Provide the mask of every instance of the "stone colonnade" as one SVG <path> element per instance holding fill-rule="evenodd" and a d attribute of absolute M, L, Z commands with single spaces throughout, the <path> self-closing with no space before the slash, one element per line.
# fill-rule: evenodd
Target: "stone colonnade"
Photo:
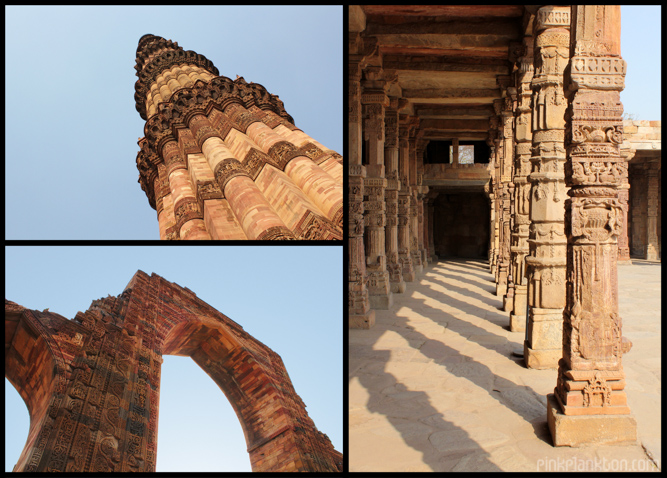
<path fill-rule="evenodd" d="M 503 297 L 503 308 L 510 313 L 511 331 L 526 331 L 524 354 L 528 368 L 559 368 L 555 393 L 549 396 L 548 419 L 555 445 L 575 446 L 590 443 L 617 443 L 636 440 L 636 424 L 627 406 L 621 357 L 632 345 L 622 337 L 618 313 L 616 260 L 619 254 L 618 240 L 627 226 L 627 159 L 619 152 L 623 139 L 622 106 L 618 95 L 623 88 L 626 65 L 620 54 L 620 6 L 575 6 L 528 6 L 533 27 L 519 44 L 510 45 L 509 60 L 515 64 L 512 75 L 496 78 L 502 97 L 495 101 L 489 129 L 491 182 L 486 189 L 491 205 L 490 269 L 496 280 L 496 294 Z M 393 110 L 401 101 L 387 96 L 387 85 L 393 81 L 391 72 L 382 72 L 382 56 L 372 39 L 350 31 L 350 266 L 350 327 L 372 327 L 373 309 L 390 307 L 393 293 L 402 292 L 402 283 L 412 281 L 431 258 L 430 214 L 423 215 L 424 188 L 419 173 L 421 168 L 419 119 Z M 397 116 L 399 133 L 398 169 L 394 143 Z M 397 252 L 394 245 L 394 220 L 397 224 Z M 621 240 L 620 249 L 627 250 L 627 241 Z M 400 268 L 393 265 L 396 251 Z"/>
<path fill-rule="evenodd" d="M 405 282 L 412 282 L 432 257 L 428 242 L 427 210 L 424 205 L 428 188 L 421 185 L 421 169 L 416 158 L 421 158 L 425 146 L 418 138 L 418 117 L 398 113 L 405 101 L 388 95 L 388 87 L 395 79 L 384 73 L 382 68 L 369 61 L 375 54 L 374 45 L 363 39 L 358 34 L 350 33 L 349 80 L 349 290 L 349 326 L 355 328 L 368 328 L 374 325 L 374 311 L 370 308 L 385 309 L 391 307 L 393 294 L 405 292 Z M 362 165 L 362 155 L 366 160 Z"/>

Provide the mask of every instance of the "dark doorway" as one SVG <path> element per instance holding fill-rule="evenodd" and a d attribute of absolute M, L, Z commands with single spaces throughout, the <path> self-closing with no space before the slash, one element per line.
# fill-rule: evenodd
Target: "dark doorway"
<path fill-rule="evenodd" d="M 490 220 L 490 212 L 488 200 L 482 192 L 443 192 L 436 199 L 434 203 L 434 220 L 433 229 L 435 252 L 440 258 L 449 257 L 485 258 L 488 256 Z"/>

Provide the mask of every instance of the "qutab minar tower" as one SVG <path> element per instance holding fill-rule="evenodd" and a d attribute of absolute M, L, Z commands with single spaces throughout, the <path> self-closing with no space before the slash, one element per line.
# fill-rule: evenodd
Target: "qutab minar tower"
<path fill-rule="evenodd" d="M 342 239 L 343 204 L 341 155 L 325 147 L 296 127 L 278 96 L 271 94 L 260 84 L 246 82 L 241 76 L 234 80 L 219 75 L 217 68 L 203 55 L 182 49 L 177 43 L 148 33 L 140 38 L 136 55 L 137 81 L 135 85 L 136 108 L 146 123 L 136 162 L 140 173 L 139 181 L 151 205 L 157 212 L 161 239 L 265 240 L 284 239 Z"/>

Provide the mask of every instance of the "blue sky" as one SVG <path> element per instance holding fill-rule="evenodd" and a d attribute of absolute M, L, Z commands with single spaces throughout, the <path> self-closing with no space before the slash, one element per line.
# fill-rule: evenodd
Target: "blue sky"
<path fill-rule="evenodd" d="M 222 75 L 235 80 L 237 74 L 266 88 L 269 92 L 279 96 L 298 127 L 325 146 L 342 154 L 343 68 L 342 7 L 78 7 L 5 7 L 6 21 L 6 181 L 6 239 L 159 239 L 157 216 L 140 187 L 136 165 L 137 141 L 143 134 L 144 123 L 135 108 L 134 95 L 136 50 L 140 36 L 150 33 L 175 41 L 184 49 L 198 52 L 212 61 Z"/>
<path fill-rule="evenodd" d="M 279 354 L 298 393 L 319 430 L 327 434 L 337 450 L 342 451 L 343 378 L 342 247 L 287 247 L 127 246 L 109 247 L 81 246 L 19 247 L 5 247 L 6 273 L 6 298 L 31 309 L 49 309 L 71 319 L 79 311 L 87 310 L 92 300 L 121 293 L 136 271 L 140 269 L 149 274 L 153 272 L 194 292 L 203 300 L 244 327 L 246 331 Z M 158 437 L 157 471 L 250 471 L 250 464 L 241 427 L 228 401 L 213 382 L 190 358 L 166 356 L 162 368 Z M 27 408 L 14 388 L 5 380 L 6 409 L 5 413 L 6 471 L 11 471 L 25 443 L 29 427 Z"/>
<path fill-rule="evenodd" d="M 661 6 L 657 5 L 645 6 L 621 5 L 621 55 L 627 63 L 627 71 L 625 81 L 625 88 L 621 93 L 621 100 L 624 106 L 624 112 L 638 120 L 645 120 L 656 121 L 661 119 Z"/>
<path fill-rule="evenodd" d="M 235 78 L 237 74 L 266 87 L 270 93 L 279 95 L 298 126 L 327 147 L 342 153 L 343 89 L 342 48 L 342 8 L 336 7 L 6 7 L 6 159 L 5 163 L 6 239 L 159 239 L 157 217 L 137 183 L 136 154 L 144 123 L 134 108 L 135 56 L 138 39 L 147 32 L 177 41 L 185 50 L 193 50 L 208 57 L 225 77 Z M 661 69 L 660 6 L 622 6 L 622 54 L 628 65 L 626 88 L 620 95 L 626 111 L 637 119 L 660 120 Z"/>

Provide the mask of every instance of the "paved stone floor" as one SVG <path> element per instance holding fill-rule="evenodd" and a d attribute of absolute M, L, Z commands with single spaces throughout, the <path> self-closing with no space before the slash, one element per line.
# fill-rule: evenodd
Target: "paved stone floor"
<path fill-rule="evenodd" d="M 627 382 L 626 388 L 629 404 L 638 423 L 639 440 L 637 446 L 553 447 L 546 420 L 546 394 L 554 391 L 557 370 L 529 370 L 524 367 L 522 358 L 513 357 L 511 352 L 522 347 L 524 333 L 509 332 L 509 313 L 500 310 L 502 299 L 495 296 L 495 286 L 486 262 L 481 260 L 458 260 L 438 263 L 427 267 L 416 281 L 408 284 L 405 294 L 394 294 L 394 304 L 389 311 L 376 311 L 376 325 L 369 330 L 349 330 L 349 461 L 351 471 L 657 471 L 661 468 L 660 264 L 635 260 L 633 265 L 619 266 L 619 308 L 623 323 L 623 334 L 633 342 L 633 348 L 623 359 Z"/>

